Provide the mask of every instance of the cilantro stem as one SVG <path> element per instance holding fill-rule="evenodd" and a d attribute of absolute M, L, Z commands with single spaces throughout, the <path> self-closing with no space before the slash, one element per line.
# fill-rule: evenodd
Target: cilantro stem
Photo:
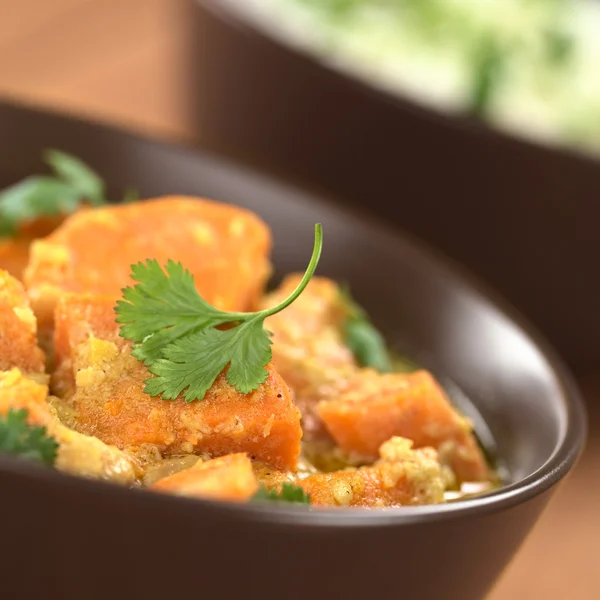
<path fill-rule="evenodd" d="M 295 301 L 304 290 L 312 278 L 315 272 L 321 255 L 323 241 L 322 224 L 315 224 L 315 238 L 313 252 L 307 268 L 302 279 L 296 288 L 289 297 L 279 304 L 273 307 L 259 312 L 262 316 L 267 317 L 277 313 L 284 309 Z"/>
<path fill-rule="evenodd" d="M 239 321 L 248 321 L 256 318 L 262 320 L 283 310 L 295 301 L 302 293 L 312 278 L 316 270 L 322 252 L 323 238 L 322 225 L 318 223 L 315 226 L 315 237 L 312 255 L 303 277 L 293 292 L 284 300 L 279 304 L 270 308 L 261 311 L 236 313 L 232 312 L 227 314 L 227 323 L 231 323 Z"/>

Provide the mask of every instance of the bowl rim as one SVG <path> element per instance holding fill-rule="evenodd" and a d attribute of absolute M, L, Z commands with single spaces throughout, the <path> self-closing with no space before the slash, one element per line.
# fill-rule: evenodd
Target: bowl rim
<path fill-rule="evenodd" d="M 600 155 L 596 156 L 591 152 L 578 149 L 576 145 L 563 145 L 551 142 L 545 143 L 534 136 L 530 137 L 520 136 L 516 133 L 496 126 L 486 120 L 477 118 L 465 112 L 447 112 L 414 100 L 403 94 L 378 85 L 371 84 L 368 80 L 349 69 L 339 68 L 302 46 L 286 42 L 283 38 L 273 34 L 268 27 L 263 27 L 243 10 L 239 10 L 235 0 L 193 0 L 196 4 L 201 5 L 222 21 L 234 27 L 245 34 L 274 43 L 281 50 L 290 53 L 297 58 L 318 67 L 330 76 L 356 92 L 366 93 L 373 98 L 408 112 L 419 118 L 454 131 L 486 139 L 496 144 L 523 147 L 539 152 L 585 163 L 596 167 L 600 166 Z"/>
<path fill-rule="evenodd" d="M 362 508 L 312 508 L 270 503 L 253 503 L 241 504 L 182 497 L 139 489 L 130 489 L 111 483 L 74 476 L 6 455 L 0 455 L 0 479 L 5 474 L 21 479 L 36 480 L 46 485 L 60 485 L 80 493 L 101 494 L 118 502 L 132 501 L 137 494 L 137 502 L 153 505 L 164 510 L 181 508 L 232 521 L 278 525 L 344 529 L 349 527 L 372 528 L 402 526 L 489 514 L 518 505 L 543 493 L 558 483 L 574 466 L 583 449 L 587 433 L 587 422 L 585 405 L 571 374 L 555 350 L 520 313 L 498 294 L 463 267 L 426 243 L 391 226 L 373 215 L 350 207 L 344 208 L 327 197 L 285 181 L 275 176 L 186 143 L 166 142 L 87 119 L 68 116 L 59 110 L 34 108 L 1 100 L 0 107 L 50 117 L 75 126 L 85 126 L 138 143 L 157 146 L 200 161 L 207 161 L 239 176 L 287 191 L 289 196 L 306 198 L 309 202 L 329 205 L 352 219 L 369 222 L 383 235 L 400 239 L 404 245 L 449 274 L 457 284 L 466 288 L 481 302 L 493 309 L 520 332 L 538 352 L 549 375 L 553 376 L 557 392 L 553 402 L 562 407 L 560 434 L 552 452 L 538 469 L 526 477 L 482 496 L 442 504 L 369 510 Z"/>

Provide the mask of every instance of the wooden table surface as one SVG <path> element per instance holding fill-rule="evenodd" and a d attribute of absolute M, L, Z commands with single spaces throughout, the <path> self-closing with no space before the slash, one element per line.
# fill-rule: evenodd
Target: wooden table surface
<path fill-rule="evenodd" d="M 187 138 L 189 123 L 186 113 L 186 45 L 189 35 L 185 20 L 179 10 L 182 0 L 0 0 L 0 95 L 27 102 L 53 107 L 117 124 L 163 138 Z M 580 383 L 591 408 L 591 434 L 586 453 L 573 474 L 559 491 L 537 526 L 491 595 L 489 600 L 596 600 L 600 598 L 600 569 L 598 561 L 600 542 L 600 369 L 598 364 L 598 373 L 580 377 Z"/>

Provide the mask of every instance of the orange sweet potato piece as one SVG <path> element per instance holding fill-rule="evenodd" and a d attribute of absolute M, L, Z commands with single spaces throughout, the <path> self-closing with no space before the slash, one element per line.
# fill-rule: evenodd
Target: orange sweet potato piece
<path fill-rule="evenodd" d="M 490 474 L 485 459 L 472 434 L 472 425 L 454 409 L 443 390 L 430 373 L 422 370 L 411 374 L 380 374 L 370 370 L 363 370 L 349 381 L 343 392 L 336 398 L 319 402 L 318 413 L 337 444 L 350 455 L 368 462 L 376 458 L 378 447 L 386 440 L 396 435 L 413 440 L 416 447 L 432 446 L 438 450 L 443 461 L 447 462 L 461 481 L 477 481 L 487 479 Z"/>
<path fill-rule="evenodd" d="M 252 463 L 245 453 L 231 454 L 204 462 L 201 460 L 193 466 L 163 479 L 152 485 L 150 489 L 186 496 L 234 501 L 245 501 L 252 497 L 258 490 L 258 485 L 252 467 Z"/>
<path fill-rule="evenodd" d="M 412 451 L 412 442 L 402 438 L 393 438 L 381 447 L 381 459 L 372 466 L 335 472 L 312 475 L 297 482 L 311 497 L 311 504 L 319 506 L 340 506 L 385 507 L 439 503 L 444 499 L 445 480 L 435 450 L 427 448 Z"/>
<path fill-rule="evenodd" d="M 33 243 L 25 280 L 41 329 L 51 328 L 54 310 L 59 297 L 66 292 L 83 292 L 119 296 L 122 288 L 132 283 L 130 279 L 131 265 L 150 258 L 157 259 L 162 266 L 170 259 L 183 263 L 194 275 L 198 291 L 210 303 L 223 310 L 244 311 L 254 309 L 270 271 L 268 256 L 271 244 L 269 229 L 264 222 L 251 212 L 235 206 L 192 197 L 175 196 L 122 205 L 116 205 L 81 211 L 71 216 L 49 236 Z"/>
<path fill-rule="evenodd" d="M 59 470 L 84 477 L 107 480 L 127 485 L 132 484 L 141 473 L 135 461 L 116 448 L 108 446 L 98 439 L 71 430 L 59 421 L 54 410 L 48 403 L 48 387 L 26 376 L 18 369 L 14 368 L 9 371 L 0 372 L 0 415 L 6 415 L 10 409 L 28 409 L 28 424 L 46 427 L 47 431 L 59 444 L 58 453 L 55 466 Z"/>
<path fill-rule="evenodd" d="M 25 372 L 40 373 L 44 371 L 45 358 L 43 352 L 38 348 L 36 334 L 37 324 L 33 313 L 30 307 L 29 300 L 21 283 L 4 271 L 0 271 L 0 370 L 4 371 L 16 366 Z"/>
<path fill-rule="evenodd" d="M 99 437 L 103 441 L 123 449 L 155 448 L 165 456 L 194 453 L 206 453 L 216 456 L 245 451 L 253 458 L 283 469 L 294 469 L 300 452 L 301 429 L 299 412 L 293 403 L 287 385 L 270 365 L 267 380 L 250 394 L 241 394 L 228 384 L 224 374 L 220 375 L 202 401 L 187 403 L 182 397 L 173 402 L 151 397 L 143 392 L 144 382 L 150 375 L 146 367 L 131 355 L 131 344 L 118 336 L 119 328 L 114 319 L 114 300 L 109 297 L 71 296 L 62 297 L 57 309 L 55 358 L 56 370 L 53 379 L 54 388 L 67 397 L 77 416 L 75 426 L 81 432 Z"/>
<path fill-rule="evenodd" d="M 28 263 L 29 253 L 29 247 L 32 241 L 29 238 L 18 237 L 10 238 L 0 239 L 0 268 L 6 271 L 17 279 L 22 280 L 24 271 Z"/>
<path fill-rule="evenodd" d="M 47 401 L 48 391 L 48 386 L 25 376 L 17 367 L 9 370 L 0 372 L 0 414 L 6 415 L 10 408 L 17 410 L 22 409 L 28 409 L 28 423 L 47 426 L 53 420 L 50 411 Z"/>
<path fill-rule="evenodd" d="M 264 326 L 273 333 L 273 364 L 293 391 L 295 401 L 302 413 L 304 433 L 307 439 L 318 437 L 324 433 L 321 422 L 315 410 L 318 401 L 336 393 L 341 384 L 358 370 L 354 356 L 344 342 L 341 327 L 347 316 L 347 309 L 342 299 L 338 285 L 330 279 L 318 277 L 312 279 L 303 293 L 295 302 L 283 311 L 268 318 Z M 278 288 L 263 299 L 261 306 L 265 308 L 278 304 L 294 290 L 302 276 L 295 274 L 287 276 Z"/>
<path fill-rule="evenodd" d="M 55 313 L 54 346 L 54 371 L 52 375 L 52 391 L 61 398 L 73 395 L 76 387 L 76 376 L 81 363 L 94 362 L 101 366 L 104 361 L 115 357 L 128 346 L 127 341 L 118 335 L 119 328 L 115 321 L 116 316 L 114 312 L 116 301 L 113 297 L 89 294 L 69 294 L 59 299 Z"/>
<path fill-rule="evenodd" d="M 50 234 L 62 221 L 64 217 L 48 217 L 37 219 L 33 221 L 25 223 L 20 227 L 16 237 L 12 238 L 0 238 L 0 269 L 6 270 L 10 274 L 17 279 L 22 280 L 24 271 L 28 264 L 30 245 L 37 238 L 44 237 Z"/>

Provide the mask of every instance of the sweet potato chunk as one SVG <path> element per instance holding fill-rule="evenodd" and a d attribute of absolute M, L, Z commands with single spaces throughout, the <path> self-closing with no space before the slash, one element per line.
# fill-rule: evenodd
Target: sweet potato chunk
<path fill-rule="evenodd" d="M 489 475 L 484 458 L 471 434 L 471 425 L 456 412 L 435 380 L 424 371 L 413 374 L 380 374 L 370 369 L 360 369 L 342 337 L 342 324 L 348 315 L 337 284 L 325 278 L 314 278 L 296 302 L 282 312 L 267 319 L 266 326 L 273 334 L 273 364 L 293 390 L 296 402 L 302 413 L 306 440 L 316 440 L 328 433 L 353 460 L 370 462 L 376 459 L 379 446 L 386 440 L 395 435 L 413 439 L 417 447 L 434 445 L 456 471 L 459 478 L 465 480 L 482 480 Z M 263 307 L 272 306 L 289 294 L 299 282 L 300 275 L 288 276 L 277 290 L 263 299 Z"/>
<path fill-rule="evenodd" d="M 23 279 L 24 271 L 28 264 L 30 245 L 35 239 L 49 235 L 62 221 L 65 217 L 50 217 L 42 218 L 23 224 L 19 229 L 17 236 L 13 238 L 0 238 L 0 269 L 6 270 L 9 274 L 19 280 Z"/>
<path fill-rule="evenodd" d="M 292 402 L 287 385 L 270 365 L 268 379 L 256 391 L 246 395 L 238 392 L 226 382 L 225 374 L 221 374 L 201 402 L 188 403 L 182 398 L 170 402 L 143 393 L 144 383 L 150 376 L 146 367 L 131 355 L 131 343 L 119 337 L 114 312 L 114 302 L 111 298 L 71 295 L 61 299 L 57 308 L 55 358 L 57 369 L 53 379 L 54 387 L 66 396 L 76 415 L 74 426 L 81 432 L 99 437 L 103 441 L 123 449 L 148 450 L 156 451 L 165 456 L 206 452 L 214 457 L 244 451 L 252 457 L 282 469 L 295 468 L 300 450 L 301 429 L 299 412 Z"/>
<path fill-rule="evenodd" d="M 163 479 L 152 485 L 151 489 L 187 496 L 234 501 L 245 501 L 252 497 L 258 490 L 258 485 L 252 468 L 252 464 L 246 453 L 238 453 L 224 456 L 204 462 L 200 460 L 194 466 Z"/>
<path fill-rule="evenodd" d="M 297 482 L 311 497 L 311 503 L 315 505 L 333 506 L 387 507 L 439 503 L 444 499 L 445 480 L 435 450 L 427 448 L 412 451 L 412 441 L 401 438 L 393 438 L 381 446 L 381 459 L 372 466 L 335 472 L 312 475 Z"/>
<path fill-rule="evenodd" d="M 27 409 L 29 424 L 45 426 L 50 434 L 60 443 L 55 468 L 79 476 L 108 480 L 126 485 L 134 483 L 139 473 L 138 467 L 132 459 L 116 448 L 108 446 L 99 440 L 71 430 L 59 421 L 53 409 L 47 402 L 48 390 L 46 385 L 37 382 L 23 374 L 20 370 L 16 368 L 9 371 L 0 372 L 0 414 L 5 415 L 9 409 Z"/>
<path fill-rule="evenodd" d="M 176 196 L 122 205 L 116 205 L 81 211 L 71 216 L 53 234 L 32 244 L 30 263 L 25 274 L 25 280 L 41 329 L 51 328 L 54 310 L 59 297 L 66 292 L 83 292 L 119 296 L 122 288 L 130 284 L 131 265 L 150 258 L 157 259 L 162 266 L 170 259 L 183 263 L 194 275 L 198 291 L 210 303 L 223 310 L 244 311 L 254 308 L 270 270 L 268 258 L 271 243 L 269 229 L 256 215 L 239 207 L 197 198 Z"/>
<path fill-rule="evenodd" d="M 12 408 L 16 410 L 27 409 L 29 413 L 29 423 L 47 426 L 51 418 L 47 402 L 48 386 L 25 376 L 17 367 L 6 371 L 0 371 L 0 414 L 5 415 Z"/>
<path fill-rule="evenodd" d="M 28 263 L 29 253 L 29 248 L 32 240 L 25 238 L 18 237 L 16 238 L 0 238 L 0 268 L 4 270 L 17 279 L 22 280 L 24 271 Z"/>
<path fill-rule="evenodd" d="M 268 318 L 264 326 L 273 333 L 273 365 L 292 389 L 295 401 L 302 413 L 305 436 L 309 439 L 316 437 L 323 433 L 322 425 L 315 411 L 317 401 L 330 396 L 334 396 L 342 383 L 359 369 L 352 354 L 342 339 L 341 326 L 347 315 L 338 285 L 329 279 L 316 277 L 312 280 L 299 298 L 285 310 Z M 302 276 L 295 274 L 287 277 L 278 289 L 264 298 L 262 304 L 263 308 L 274 306 L 288 296 L 299 283 Z"/>
<path fill-rule="evenodd" d="M 417 447 L 431 446 L 437 449 L 443 462 L 447 462 L 461 481 L 480 481 L 490 476 L 484 457 L 473 436 L 470 422 L 458 414 L 439 385 L 427 371 L 420 371 L 410 374 L 381 374 L 365 369 L 350 380 L 342 393 L 336 398 L 319 402 L 318 413 L 336 442 L 345 452 L 366 462 L 375 460 L 379 445 L 394 435 L 412 439 Z"/>
<path fill-rule="evenodd" d="M 37 324 L 26 293 L 21 283 L 4 271 L 0 271 L 0 370 L 4 371 L 16 366 L 25 372 L 40 373 L 44 371 L 45 356 L 38 346 L 36 336 Z"/>

